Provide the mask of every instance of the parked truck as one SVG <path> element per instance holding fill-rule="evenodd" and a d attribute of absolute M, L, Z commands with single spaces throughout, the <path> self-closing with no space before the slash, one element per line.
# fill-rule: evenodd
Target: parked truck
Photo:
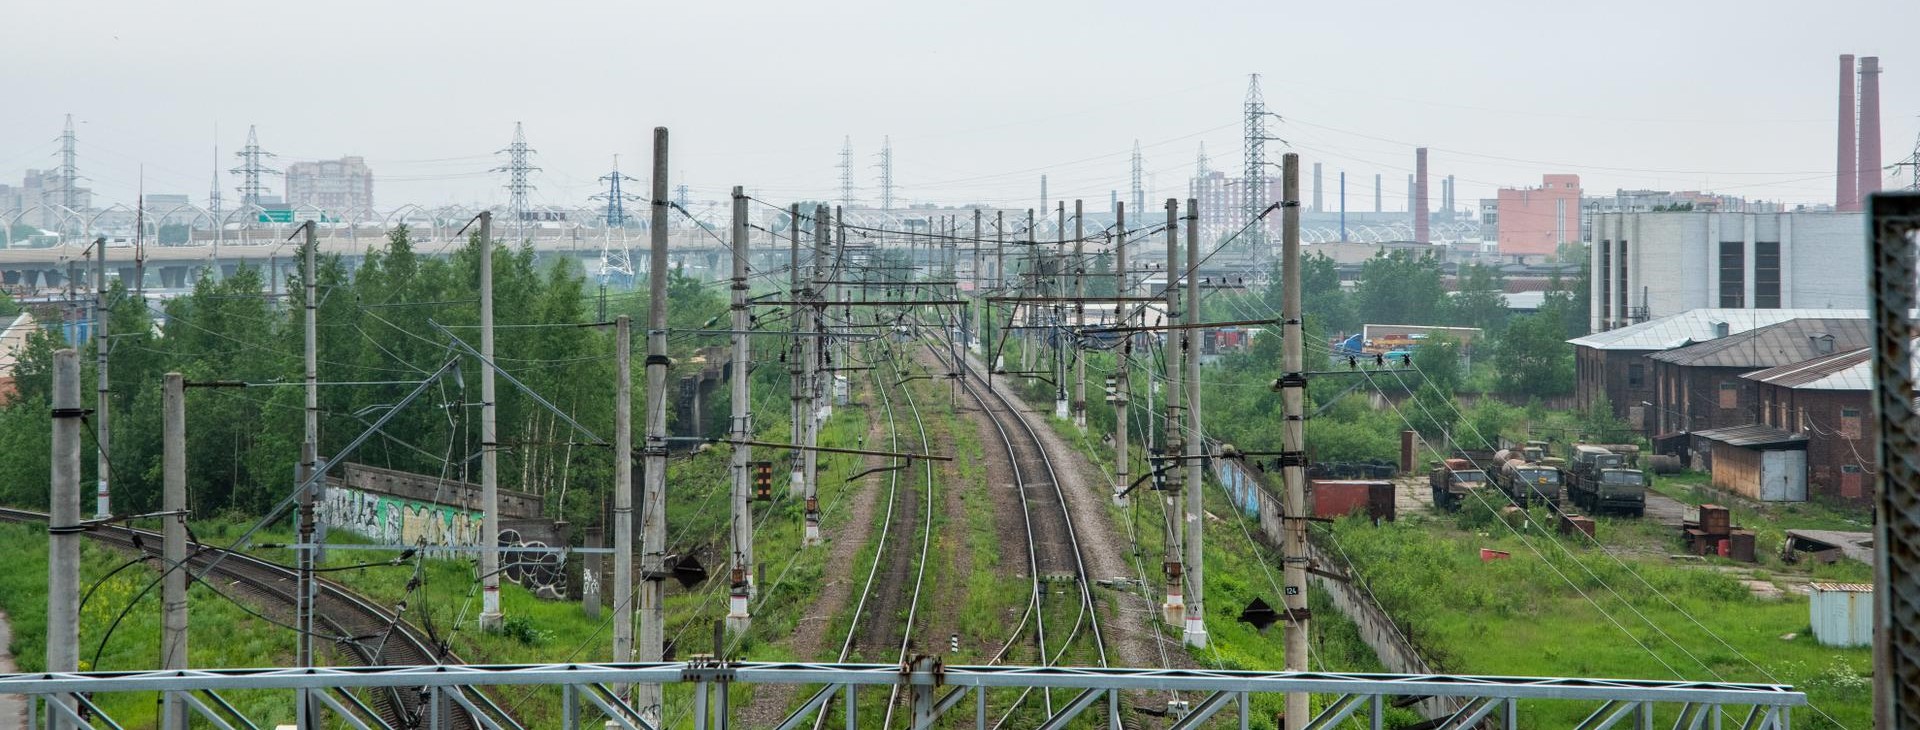
<path fill-rule="evenodd" d="M 1603 447 L 1590 445 L 1574 445 L 1569 460 L 1570 479 L 1568 485 L 1569 499 L 1578 507 L 1592 514 L 1610 512 L 1638 517 L 1644 513 L 1645 495 L 1648 484 L 1644 473 L 1637 469 L 1629 468 L 1625 456 Z"/>
<path fill-rule="evenodd" d="M 1501 451 L 1500 465 L 1493 476 L 1493 483 L 1515 504 L 1524 507 L 1534 504 L 1554 504 L 1560 501 L 1563 481 L 1561 470 L 1556 467 L 1543 464 L 1536 458 L 1529 458 L 1527 451 Z"/>
<path fill-rule="evenodd" d="M 1471 498 L 1471 493 L 1484 487 L 1488 481 L 1488 474 L 1476 465 L 1476 461 L 1463 458 L 1449 458 L 1437 465 L 1430 474 L 1430 486 L 1434 503 L 1437 508 L 1448 511 L 1457 510 L 1464 499 Z"/>

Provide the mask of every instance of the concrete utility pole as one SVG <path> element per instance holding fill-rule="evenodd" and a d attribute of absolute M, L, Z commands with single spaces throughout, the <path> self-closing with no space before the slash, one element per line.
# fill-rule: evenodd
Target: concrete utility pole
<path fill-rule="evenodd" d="M 1299 221 L 1299 154 L 1287 152 L 1283 157 L 1282 215 L 1283 241 L 1282 261 L 1283 289 L 1283 374 L 1278 384 L 1283 395 L 1284 417 L 1282 440 L 1283 516 L 1284 605 L 1287 617 L 1284 642 L 1284 661 L 1287 671 L 1308 671 L 1308 632 L 1304 429 L 1304 400 L 1306 385 L 1304 370 Z M 1285 717 L 1286 730 L 1302 730 L 1311 718 L 1308 695 L 1302 691 L 1287 694 Z"/>
<path fill-rule="evenodd" d="M 1005 259 L 1004 254 L 1005 235 L 1004 220 L 1004 211 L 996 211 L 996 247 L 993 286 L 996 290 L 1002 287 L 1005 281 L 1004 264 Z"/>
<path fill-rule="evenodd" d="M 731 526 L 733 550 L 728 621 L 734 632 L 744 632 L 750 623 L 749 600 L 754 591 L 752 569 L 754 561 L 751 470 L 751 447 L 745 443 L 753 437 L 748 376 L 750 371 L 748 284 L 749 237 L 747 199 L 742 186 L 733 189 L 732 250 L 732 356 L 730 368 L 731 434 L 735 441 L 732 453 L 732 491 Z"/>
<path fill-rule="evenodd" d="M 654 152 L 651 199 L 651 245 L 649 270 L 650 304 L 648 338 L 645 446 L 643 471 L 641 584 L 640 591 L 640 662 L 656 662 L 663 659 L 666 532 L 665 474 L 667 466 L 667 442 L 666 385 L 670 363 L 667 350 L 668 217 L 668 129 L 662 126 L 654 129 Z M 658 728 L 662 714 L 662 692 L 659 684 L 639 685 L 638 708 L 642 719 Z"/>
<path fill-rule="evenodd" d="M 820 290 L 824 286 L 826 250 L 829 233 L 826 206 L 817 206 L 814 213 L 814 248 L 806 299 L 794 299 L 806 313 L 807 337 L 805 341 L 803 423 L 805 435 L 804 444 L 807 448 L 802 455 L 806 509 L 802 545 L 811 546 L 822 544 L 821 517 L 818 507 L 818 453 L 814 449 L 818 444 L 820 421 L 819 417 L 822 373 L 821 367 L 825 345 L 822 337 L 824 308 L 820 299 Z"/>
<path fill-rule="evenodd" d="M 1197 340 L 1203 334 L 1199 329 L 1188 329 L 1180 333 L 1186 356 L 1186 401 L 1188 430 L 1185 453 L 1187 471 L 1185 567 L 1188 577 L 1188 585 L 1184 635 L 1185 644 L 1204 648 L 1209 640 L 1204 618 L 1204 579 L 1203 536 L 1204 520 L 1203 457 L 1205 446 L 1201 420 L 1200 347 Z M 1189 198 L 1187 202 L 1187 269 L 1184 273 L 1186 281 L 1186 322 L 1193 323 L 1205 321 L 1201 315 L 1198 264 L 1201 256 L 1198 231 L 1198 198 Z"/>
<path fill-rule="evenodd" d="M 1114 392 L 1111 397 L 1115 410 L 1114 450 L 1115 456 L 1112 493 L 1116 503 L 1125 507 L 1128 500 L 1124 493 L 1130 484 L 1129 427 L 1129 403 L 1131 392 L 1130 354 L 1136 334 L 1129 332 L 1123 335 L 1115 370 Z M 1116 217 L 1115 260 L 1115 327 L 1126 327 L 1129 320 L 1127 298 L 1130 292 L 1126 250 L 1126 223 L 1124 203 L 1117 201 L 1113 203 Z"/>
<path fill-rule="evenodd" d="M 1070 417 L 1071 409 L 1068 395 L 1065 365 L 1064 334 L 1061 327 L 1064 319 L 1061 305 L 1056 300 L 1051 305 L 1049 337 L 1051 341 L 1054 362 L 1053 375 L 1056 389 L 1055 418 L 1065 420 Z M 1056 244 L 1052 258 L 1053 264 L 1047 296 L 1058 297 L 1063 295 L 1065 269 L 1064 265 L 1066 209 L 1063 199 L 1057 205 Z"/>
<path fill-rule="evenodd" d="M 180 372 L 165 373 L 163 384 L 163 511 L 170 513 L 163 521 L 163 547 L 162 618 L 161 670 L 176 670 L 188 668 L 188 574 L 182 565 L 187 555 L 187 521 L 184 378 Z M 176 693 L 163 693 L 162 726 L 174 728 L 187 728 L 188 707 Z"/>
<path fill-rule="evenodd" d="M 1081 200 L 1076 199 L 1074 207 L 1075 230 L 1073 255 L 1071 260 L 1074 302 L 1073 307 L 1076 332 L 1085 329 L 1085 293 L 1084 226 L 1083 205 Z M 1086 381 L 1084 348 L 1075 347 L 1074 376 L 1075 389 L 1071 408 L 1074 425 L 1084 431 L 1086 427 Z"/>
<path fill-rule="evenodd" d="M 483 513 L 481 539 L 482 609 L 478 618 L 482 630 L 498 630 L 502 621 L 499 592 L 500 556 L 498 549 L 498 475 L 496 390 L 494 364 L 494 306 L 491 229 L 491 211 L 482 211 L 480 215 L 480 238 L 478 267 L 481 340 L 481 479 L 482 491 L 480 507 Z"/>
<path fill-rule="evenodd" d="M 970 276 L 972 283 L 972 292 L 978 306 L 985 308 L 981 272 L 982 210 L 976 207 L 973 211 L 973 220 L 971 240 L 972 254 L 972 265 Z M 969 346 L 976 350 L 980 349 L 979 319 L 975 319 L 969 323 L 968 329 L 972 335 L 969 341 Z M 965 372 L 965 368 L 960 368 L 961 372 Z M 971 306 L 969 312 L 973 311 Z"/>
<path fill-rule="evenodd" d="M 628 315 L 616 317 L 614 344 L 616 365 L 613 509 L 614 548 L 612 637 L 614 662 L 632 661 L 634 636 L 633 605 L 634 598 L 633 539 L 632 421 L 631 321 Z"/>
<path fill-rule="evenodd" d="M 109 315 L 106 291 L 106 239 L 100 236 L 94 243 L 95 274 L 94 279 L 95 298 L 93 330 L 96 353 L 96 411 L 94 416 L 96 431 L 96 518 L 103 519 L 111 515 L 110 494 L 109 363 L 108 359 L 109 343 L 108 339 Z"/>
<path fill-rule="evenodd" d="M 57 673 L 78 671 L 79 643 L 78 616 L 80 559 L 81 445 L 80 371 L 78 353 L 72 349 L 59 349 L 54 354 L 52 405 L 52 452 L 49 518 L 49 565 L 46 649 L 46 671 Z M 56 700 L 70 709 L 77 705 L 70 695 Z M 54 728 L 73 727 L 64 721 L 55 721 Z"/>
<path fill-rule="evenodd" d="M 1027 213 L 1026 239 L 1027 243 L 1025 255 L 1026 266 L 1021 287 L 1023 294 L 1030 296 L 1034 291 L 1038 276 L 1037 255 L 1037 232 L 1034 209 L 1028 208 Z M 1020 330 L 1021 354 L 1021 369 L 1023 382 L 1031 382 L 1031 372 L 1033 368 L 1032 326 L 1035 321 L 1032 305 L 1023 306 L 1016 304 L 1016 311 L 1024 311 L 1023 326 Z"/>
<path fill-rule="evenodd" d="M 804 399 L 806 338 L 796 335 L 788 349 L 787 361 L 790 389 L 790 441 L 796 446 L 803 445 L 805 432 L 803 403 Z M 789 209 L 790 225 L 789 301 L 788 310 L 795 332 L 806 332 L 808 310 L 799 304 L 802 293 L 799 253 L 799 241 L 801 222 L 798 204 L 792 204 Z M 790 460 L 790 489 L 792 493 L 805 494 L 804 461 L 797 450 Z"/>
<path fill-rule="evenodd" d="M 1180 262 L 1177 198 L 1168 198 L 1165 203 L 1167 252 L 1163 293 L 1166 310 L 1162 358 L 1166 387 L 1163 445 L 1157 467 L 1163 482 L 1162 501 L 1166 532 L 1164 548 L 1166 595 L 1163 605 L 1163 619 L 1168 625 L 1183 626 L 1186 616 L 1183 587 L 1184 579 L 1184 506 L 1181 501 L 1181 484 L 1185 475 L 1175 459 L 1182 450 L 1182 426 L 1180 422 L 1181 370 L 1178 358 L 1177 337 L 1181 332 L 1172 328 L 1180 322 L 1180 292 L 1177 286 Z"/>
<path fill-rule="evenodd" d="M 316 286 L 313 278 L 315 242 L 314 221 L 304 222 L 303 282 L 306 300 L 303 304 L 303 313 L 305 428 L 300 450 L 301 460 L 297 471 L 299 483 L 305 484 L 317 472 L 317 405 L 314 394 L 317 386 Z M 318 557 L 313 549 L 317 535 L 317 486 L 309 485 L 298 494 L 298 543 L 304 546 L 297 551 L 296 622 L 300 632 L 296 640 L 298 666 L 305 667 L 317 666 L 317 654 L 313 645 L 317 591 L 314 571 Z M 318 708 L 303 697 L 297 702 L 300 717 L 318 718 Z"/>

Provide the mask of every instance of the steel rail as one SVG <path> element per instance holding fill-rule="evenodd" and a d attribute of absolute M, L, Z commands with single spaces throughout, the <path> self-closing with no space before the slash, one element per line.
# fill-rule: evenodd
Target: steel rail
<path fill-rule="evenodd" d="M 437 664 L 442 657 L 459 661 L 448 652 L 439 652 L 416 628 L 372 601 L 333 582 L 321 580 L 322 600 L 316 604 L 316 619 L 337 635 L 344 654 L 364 667 Z M 255 556 L 201 544 L 192 551 L 181 571 L 193 564 L 213 564 L 214 572 L 236 583 L 242 591 L 267 603 L 290 608 L 296 604 L 296 596 L 283 586 L 297 579 L 296 570 Z M 100 525 L 83 533 L 91 538 L 122 550 L 137 551 L 159 558 L 163 544 L 161 533 L 120 525 Z M 375 703 L 388 726 L 405 727 L 417 719 L 414 712 L 426 696 L 417 689 L 395 686 L 377 695 Z M 0 507 L 0 521 L 17 523 L 46 522 L 45 513 Z M 466 713 L 455 711 L 455 727 L 478 727 Z M 376 635 L 381 639 L 376 646 L 349 639 Z M 226 560 L 215 560 L 215 554 L 223 553 Z"/>

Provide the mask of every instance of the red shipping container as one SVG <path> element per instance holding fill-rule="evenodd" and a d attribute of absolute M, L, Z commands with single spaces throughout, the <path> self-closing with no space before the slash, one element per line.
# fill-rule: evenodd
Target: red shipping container
<path fill-rule="evenodd" d="M 1393 487 L 1390 482 L 1354 480 L 1310 480 L 1309 485 L 1309 497 L 1314 517 L 1329 519 L 1337 519 L 1357 512 L 1376 519 L 1393 520 Z"/>

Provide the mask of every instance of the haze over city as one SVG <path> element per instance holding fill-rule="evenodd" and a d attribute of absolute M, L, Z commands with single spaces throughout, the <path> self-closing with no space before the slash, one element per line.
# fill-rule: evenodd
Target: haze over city
<path fill-rule="evenodd" d="M 130 202 L 144 173 L 148 193 L 183 193 L 202 205 L 215 171 L 231 168 L 250 124 L 279 162 L 361 155 L 378 176 L 380 206 L 502 201 L 501 150 L 520 121 L 537 153 L 536 203 L 581 206 L 617 155 L 639 170 L 647 128 L 665 124 L 679 131 L 674 177 L 701 200 L 718 200 L 736 181 L 784 198 L 836 198 L 840 142 L 852 138 L 859 198 L 878 199 L 874 157 L 889 134 L 903 201 L 1008 205 L 1038 199 L 1038 175 L 1049 174 L 1053 197 L 1100 198 L 1126 188 L 1131 144 L 1142 142 L 1151 191 L 1180 195 L 1202 141 L 1218 168 L 1237 170 L 1245 74 L 1261 72 L 1282 146 L 1355 176 L 1386 175 L 1389 210 L 1406 208 L 1393 183 L 1412 169 L 1412 146 L 1432 147 L 1434 173 L 1457 175 L 1461 201 L 1490 196 L 1494 187 L 1535 184 L 1543 172 L 1579 173 L 1589 192 L 1623 188 L 1696 189 L 1790 203 L 1831 202 L 1834 56 L 1887 52 L 1883 97 L 1886 162 L 1906 156 L 1920 128 L 1920 72 L 1890 52 L 1911 45 L 1920 5 L 1906 1 L 1624 2 L 1599 7 L 1516 1 L 1473 4 L 1211 2 L 1178 7 L 1144 2 L 798 3 L 464 3 L 196 3 L 192 12 L 153 2 L 17 3 L 0 33 L 14 57 L 11 113 L 0 119 L 0 182 L 57 165 L 62 114 L 75 114 L 80 172 L 105 201 Z M 1350 182 L 1349 207 L 1371 209 L 1370 190 Z"/>

